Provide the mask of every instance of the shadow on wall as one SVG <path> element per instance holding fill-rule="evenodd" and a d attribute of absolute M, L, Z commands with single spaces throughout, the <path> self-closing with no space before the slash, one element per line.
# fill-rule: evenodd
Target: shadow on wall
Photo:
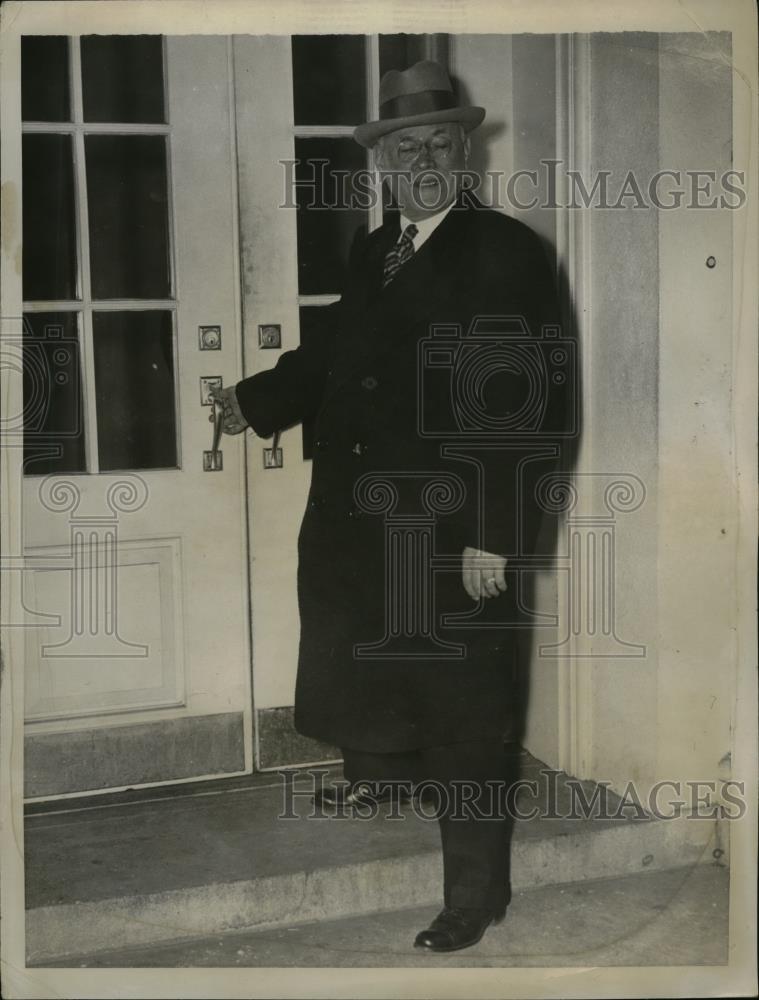
<path fill-rule="evenodd" d="M 583 426 L 581 373 L 582 369 L 582 347 L 579 337 L 577 316 L 565 266 L 558 258 L 555 243 L 539 233 L 548 258 L 555 270 L 557 288 L 560 300 L 563 338 L 574 342 L 576 356 L 574 395 L 576 402 L 577 429 L 575 436 L 563 442 L 558 471 L 569 480 L 576 463 Z M 509 725 L 508 739 L 520 744 L 524 741 L 530 693 L 531 664 L 535 661 L 537 644 L 546 640 L 534 629 L 526 628 L 518 632 L 517 655 L 512 666 L 514 682 L 514 703 Z M 536 552 L 541 558 L 550 557 L 554 567 L 534 572 L 525 572 L 520 582 L 520 602 L 526 615 L 538 606 L 538 575 L 557 575 L 556 556 L 562 515 L 545 515 L 538 538 Z M 503 169 L 505 165 L 494 162 L 492 153 L 494 142 L 500 139 L 513 127 L 503 112 L 488 106 L 486 120 L 471 135 L 470 168 L 482 176 L 489 170 Z M 466 83 L 452 74 L 454 90 L 461 104 L 476 104 Z M 551 613 L 555 613 L 554 608 L 541 608 Z M 541 331 L 532 331 L 537 337 Z"/>
<path fill-rule="evenodd" d="M 498 139 L 506 133 L 509 127 L 505 116 L 499 118 L 497 113 L 488 107 L 485 121 L 471 134 L 471 153 L 469 163 L 470 169 L 483 176 L 489 169 L 498 169 L 492 162 L 491 152 L 493 141 Z M 472 105 L 476 103 L 471 94 L 466 84 L 454 75 L 451 75 L 451 81 L 459 102 L 463 105 Z"/>
<path fill-rule="evenodd" d="M 562 443 L 558 472 L 567 483 L 571 480 L 577 461 L 584 425 L 582 374 L 583 367 L 582 354 L 583 346 L 579 334 L 578 319 L 567 273 L 563 263 L 557 261 L 556 276 L 561 312 L 563 338 L 574 343 L 576 361 L 575 367 L 574 397 L 576 404 L 576 433 Z M 534 629 L 525 629 L 518 634 L 516 661 L 514 665 L 514 681 L 515 701 L 511 724 L 510 738 L 521 746 L 526 734 L 532 664 L 537 662 L 537 646 L 545 639 Z M 521 599 L 525 609 L 546 610 L 555 614 L 554 609 L 538 609 L 538 579 L 540 574 L 558 577 L 557 550 L 563 514 L 545 514 L 536 545 L 536 553 L 543 557 L 550 556 L 553 567 L 535 572 L 526 572 L 521 583 Z M 546 250 L 552 260 L 556 261 L 556 247 L 546 245 Z M 559 614 L 559 628 L 562 629 L 561 610 L 557 605 L 556 610 Z"/>

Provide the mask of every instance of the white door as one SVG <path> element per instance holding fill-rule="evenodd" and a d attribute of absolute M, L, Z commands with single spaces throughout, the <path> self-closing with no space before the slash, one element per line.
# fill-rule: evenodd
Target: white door
<path fill-rule="evenodd" d="M 230 41 L 224 37 L 92 36 L 85 38 L 30 38 L 23 41 L 24 180 L 25 464 L 23 488 L 24 602 L 27 610 L 25 687 L 27 796 L 39 797 L 240 773 L 253 767 L 244 452 L 242 438 L 223 438 L 215 470 L 204 471 L 204 453 L 212 449 L 211 407 L 201 404 L 201 378 L 220 378 L 228 385 L 242 376 L 235 134 Z"/>

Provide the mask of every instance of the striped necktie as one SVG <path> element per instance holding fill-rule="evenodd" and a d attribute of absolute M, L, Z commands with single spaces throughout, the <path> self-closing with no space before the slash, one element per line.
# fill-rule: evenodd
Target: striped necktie
<path fill-rule="evenodd" d="M 405 262 L 413 256 L 414 252 L 413 238 L 417 235 L 418 229 L 415 224 L 411 223 L 404 230 L 399 240 L 390 250 L 384 259 L 383 278 L 382 287 L 384 288 L 395 276 Z"/>

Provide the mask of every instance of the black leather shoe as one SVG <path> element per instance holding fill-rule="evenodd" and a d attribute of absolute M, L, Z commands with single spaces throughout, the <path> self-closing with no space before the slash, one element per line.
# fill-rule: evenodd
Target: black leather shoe
<path fill-rule="evenodd" d="M 316 807 L 333 809 L 369 807 L 393 801 L 398 802 L 410 802 L 410 791 L 398 785 L 384 783 L 380 784 L 365 782 L 360 782 L 354 785 L 346 785 L 328 786 L 316 792 L 313 797 L 313 802 Z"/>
<path fill-rule="evenodd" d="M 429 928 L 419 933 L 414 942 L 415 947 L 434 952 L 451 952 L 469 947 L 479 942 L 488 926 L 492 923 L 496 924 L 501 922 L 505 915 L 505 908 L 501 910 L 466 908 L 453 908 L 445 907 L 432 922 Z"/>

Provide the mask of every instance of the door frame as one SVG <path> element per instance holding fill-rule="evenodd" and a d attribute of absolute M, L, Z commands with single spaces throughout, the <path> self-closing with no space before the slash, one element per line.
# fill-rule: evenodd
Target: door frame
<path fill-rule="evenodd" d="M 23 776 L 24 772 L 23 735 L 23 687 L 19 666 L 24 658 L 24 631 L 11 623 L 22 622 L 21 575 L 20 569 L 22 548 L 21 511 L 16 491 L 22 475 L 23 427 L 6 431 L 6 422 L 23 413 L 23 391 L 20 349 L 8 345 L 20 341 L 22 330 L 21 240 L 21 185 L 14 182 L 21 177 L 20 38 L 3 31 L 0 35 L 0 128 L 4 139 L 0 146 L 0 214 L 2 218 L 2 246 L 0 250 L 0 446 L 0 683 L 3 687 L 0 702 L 0 753 L 3 793 L 0 797 L 0 829 L 4 830 L 1 890 L 3 913 L 13 915 L 24 892 Z M 6 955 L 24 955 L 24 920 L 6 918 L 2 923 L 2 944 Z"/>

